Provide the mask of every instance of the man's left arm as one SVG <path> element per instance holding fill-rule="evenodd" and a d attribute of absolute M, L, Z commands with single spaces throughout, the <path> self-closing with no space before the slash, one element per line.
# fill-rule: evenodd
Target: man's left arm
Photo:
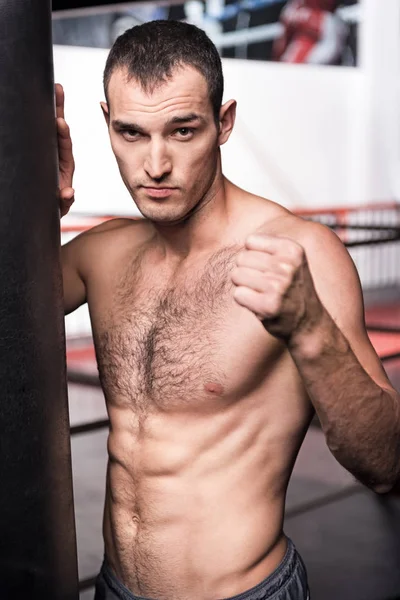
<path fill-rule="evenodd" d="M 233 274 L 236 301 L 253 312 L 261 321 L 268 332 L 285 341 L 320 420 L 329 448 L 338 461 L 364 484 L 381 493 L 389 491 L 400 479 L 400 396 L 392 387 L 366 333 L 362 292 L 357 272 L 350 257 L 340 241 L 334 233 L 320 225 L 302 222 L 303 235 L 297 237 L 300 242 L 285 238 L 258 234 L 249 237 L 244 251 L 239 255 L 237 266 Z"/>

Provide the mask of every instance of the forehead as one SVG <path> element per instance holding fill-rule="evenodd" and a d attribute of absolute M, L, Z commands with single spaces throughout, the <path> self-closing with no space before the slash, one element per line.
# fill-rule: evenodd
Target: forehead
<path fill-rule="evenodd" d="M 209 94 L 207 81 L 202 74 L 190 66 L 177 69 L 171 77 L 150 92 L 146 92 L 135 79 L 129 79 L 126 70 L 118 69 L 113 72 L 109 83 L 108 94 L 111 111 L 114 118 L 128 117 L 130 114 L 137 113 L 150 116 L 163 115 L 170 118 L 172 112 L 185 111 L 194 111 L 205 114 L 212 109 Z"/>

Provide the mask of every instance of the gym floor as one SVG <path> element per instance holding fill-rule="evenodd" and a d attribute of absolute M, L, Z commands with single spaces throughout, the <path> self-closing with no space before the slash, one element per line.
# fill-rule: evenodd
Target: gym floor
<path fill-rule="evenodd" d="M 312 600 L 400 600 L 400 496 L 374 494 L 360 484 L 335 461 L 326 446 L 323 434 L 317 424 L 310 428 L 297 460 L 288 490 L 285 527 L 286 534 L 294 540 L 307 566 Z M 96 575 L 101 565 L 103 548 L 101 529 L 105 479 L 107 430 L 75 435 L 72 440 L 75 504 L 78 546 L 79 574 L 81 580 L 89 579 Z M 71 383 L 69 389 L 71 426 L 106 418 L 104 400 L 100 389 Z M 381 289 L 378 294 L 366 294 L 367 322 L 395 325 L 400 323 L 400 290 L 390 290 L 384 295 Z M 382 346 L 382 354 L 400 350 L 400 334 L 377 335 L 376 339 Z M 400 360 L 392 360 L 384 365 L 393 385 L 400 390 Z M 91 588 L 81 592 L 80 600 L 93 599 L 94 592 Z"/>

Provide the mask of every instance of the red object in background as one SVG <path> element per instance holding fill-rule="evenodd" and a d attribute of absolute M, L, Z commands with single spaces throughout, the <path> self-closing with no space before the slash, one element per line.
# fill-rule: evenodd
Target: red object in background
<path fill-rule="evenodd" d="M 95 376 L 98 374 L 96 357 L 92 340 L 84 341 L 77 345 L 67 343 L 67 364 L 68 370 L 80 373 L 84 375 Z"/>
<path fill-rule="evenodd" d="M 400 353 L 400 333 L 388 333 L 373 331 L 369 331 L 368 335 L 373 346 L 376 352 L 381 359 L 388 355 Z"/>
<path fill-rule="evenodd" d="M 278 61 L 291 63 L 336 64 L 340 61 L 347 35 L 347 27 L 334 13 L 340 3 L 339 0 L 289 0 L 281 14 L 280 21 L 284 29 L 282 36 L 275 41 L 273 49 L 273 58 Z"/>
<path fill-rule="evenodd" d="M 294 0 L 294 2 L 288 2 L 291 4 L 296 4 L 297 6 L 301 6 L 309 8 L 313 10 L 320 10 L 324 11 L 333 12 L 337 9 L 340 3 L 340 0 Z"/>

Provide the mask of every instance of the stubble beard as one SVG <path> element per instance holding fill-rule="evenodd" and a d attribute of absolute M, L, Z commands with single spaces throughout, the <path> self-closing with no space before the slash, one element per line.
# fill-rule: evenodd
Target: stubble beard
<path fill-rule="evenodd" d="M 201 212 L 212 201 L 219 190 L 220 186 L 217 185 L 216 178 L 218 168 L 217 164 L 206 186 L 201 186 L 202 182 L 200 178 L 188 193 L 183 187 L 178 187 L 180 199 L 179 206 L 168 206 L 172 199 L 160 200 L 162 201 L 150 200 L 141 202 L 137 200 L 138 194 L 134 192 L 142 186 L 139 185 L 129 186 L 130 194 L 138 209 L 143 217 L 155 223 L 169 225 L 171 226 L 186 222 Z M 193 203 L 191 203 L 194 195 L 198 199 Z M 154 210 L 151 209 L 154 205 Z"/>

